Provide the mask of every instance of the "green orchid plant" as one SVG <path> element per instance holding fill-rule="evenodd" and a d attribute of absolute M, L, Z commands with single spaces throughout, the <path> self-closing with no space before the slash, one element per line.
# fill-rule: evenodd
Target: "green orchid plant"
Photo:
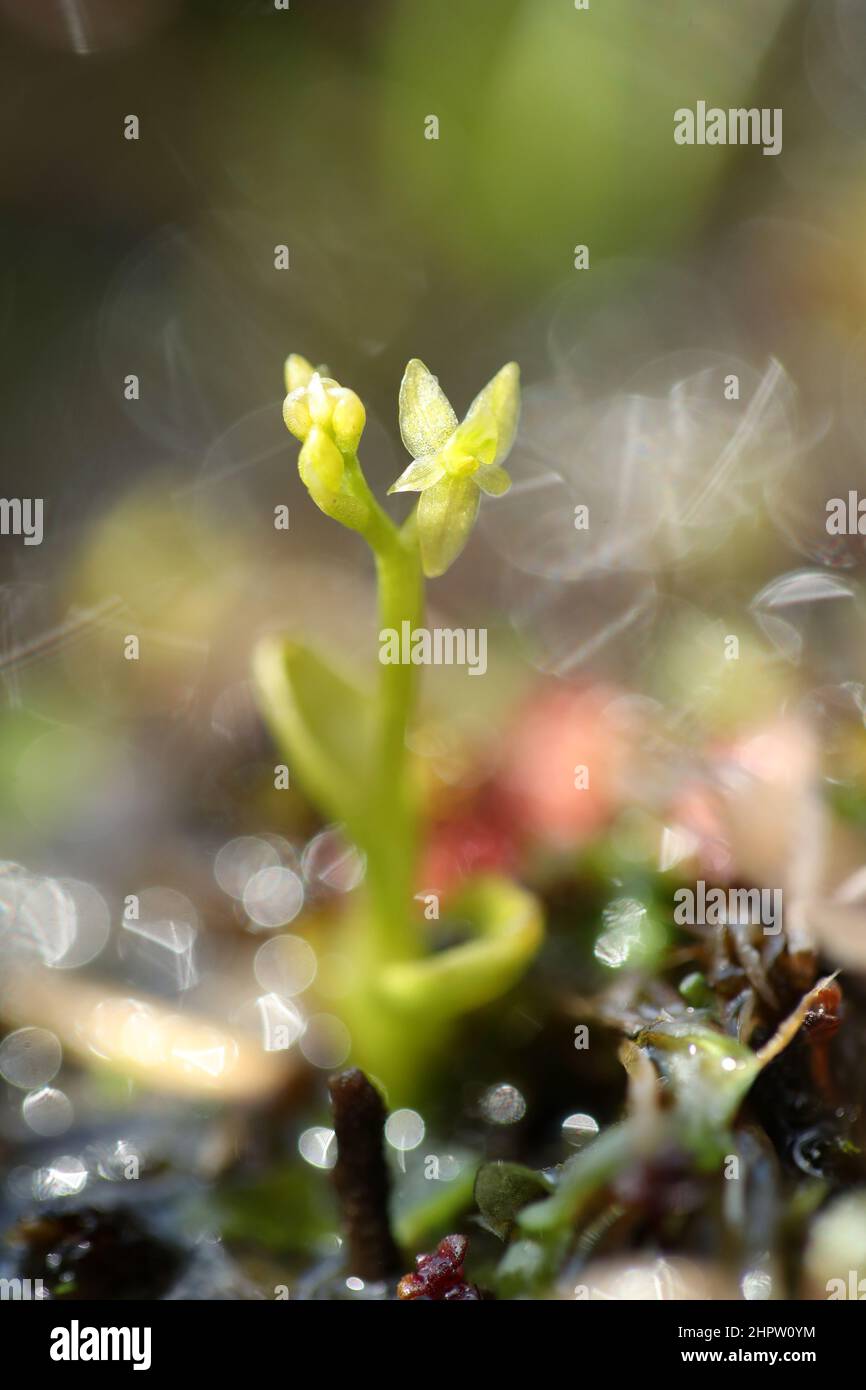
<path fill-rule="evenodd" d="M 268 637 L 255 650 L 254 671 L 263 710 L 300 783 L 326 819 L 339 822 L 366 857 L 367 874 L 340 926 L 339 954 L 349 971 L 350 989 L 339 1005 L 352 1037 L 352 1060 L 381 1082 L 392 1105 L 417 1098 L 425 1068 L 462 1015 L 497 998 L 517 981 L 538 949 L 542 934 L 541 912 L 534 896 L 504 878 L 488 874 L 467 883 L 453 909 L 470 938 L 446 950 L 431 953 L 414 899 L 423 804 L 406 746 L 416 696 L 417 668 L 410 664 L 380 664 L 376 691 L 370 693 L 307 648 L 288 639 Z M 376 561 L 381 629 L 416 630 L 424 620 L 424 578 L 443 575 L 463 550 L 477 517 L 481 492 L 498 497 L 511 483 L 502 466 L 512 446 L 519 415 L 519 370 L 514 362 L 505 366 L 477 396 L 461 424 L 431 372 L 415 358 L 407 366 L 398 396 L 401 435 L 413 461 L 389 491 L 419 491 L 421 500 L 401 527 L 394 523 L 372 495 L 357 457 L 366 414 L 359 396 L 295 353 L 286 362 L 285 424 L 301 443 L 298 465 L 301 478 L 319 510 L 365 539 Z"/>

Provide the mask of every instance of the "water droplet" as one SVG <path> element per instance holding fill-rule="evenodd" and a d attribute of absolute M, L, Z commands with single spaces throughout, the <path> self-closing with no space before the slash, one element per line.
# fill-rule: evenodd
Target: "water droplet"
<path fill-rule="evenodd" d="M 243 835 L 228 842 L 217 853 L 214 863 L 214 876 L 219 886 L 224 892 L 238 901 L 242 900 L 249 880 L 261 869 L 279 866 L 280 858 L 276 847 L 263 838 Z"/>
<path fill-rule="evenodd" d="M 121 958 L 133 965 L 136 976 L 155 986 L 181 992 L 186 991 L 198 983 L 198 974 L 195 966 L 194 953 L 198 932 L 198 914 L 193 904 L 185 895 L 170 888 L 160 886 L 143 889 L 138 895 L 138 917 L 134 919 L 123 918 L 123 929 L 118 947 Z"/>
<path fill-rule="evenodd" d="M 44 964 L 51 966 L 61 963 L 74 946 L 76 937 L 76 910 L 73 898 L 57 880 L 33 876 L 15 866 L 0 884 L 0 901 L 2 905 L 2 930 L 4 945 L 16 956 L 39 957 Z"/>
<path fill-rule="evenodd" d="M 301 937 L 286 934 L 274 937 L 263 943 L 255 954 L 254 969 L 256 979 L 263 989 L 276 995 L 292 998 L 306 990 L 315 978 L 317 970 L 317 958 L 310 944 Z"/>
<path fill-rule="evenodd" d="M 512 1085 L 505 1083 L 490 1087 L 481 1098 L 480 1111 L 489 1123 L 500 1125 L 507 1125 L 519 1122 L 526 1114 L 526 1102 L 520 1091 Z"/>
<path fill-rule="evenodd" d="M 62 1197 L 75 1195 L 83 1190 L 88 1180 L 88 1170 L 78 1155 L 63 1155 L 36 1171 L 33 1176 L 32 1193 L 37 1200 L 47 1201 Z"/>
<path fill-rule="evenodd" d="M 71 1125 L 73 1118 L 73 1107 L 68 1097 L 61 1091 L 49 1086 L 27 1094 L 22 1103 L 22 1116 L 29 1127 L 37 1134 L 48 1137 L 54 1136 L 64 1132 Z"/>
<path fill-rule="evenodd" d="M 423 1119 L 419 1113 L 412 1109 L 397 1109 L 389 1115 L 385 1125 L 385 1136 L 388 1143 L 394 1148 L 401 1152 L 413 1150 L 419 1146 L 423 1139 L 426 1131 Z"/>
<path fill-rule="evenodd" d="M 265 1051 L 283 1051 L 291 1047 L 302 1035 L 306 1026 L 304 1017 L 294 1004 L 281 998 L 273 992 L 257 999 L 256 1004 L 259 1014 L 261 1027 L 262 1045 Z"/>
<path fill-rule="evenodd" d="M 438 1156 L 438 1179 L 441 1181 L 452 1181 L 461 1173 L 463 1165 L 455 1156 L 449 1154 Z"/>
<path fill-rule="evenodd" d="M 772 1295 L 773 1283 L 771 1274 L 765 1270 L 756 1269 L 747 1272 L 741 1279 L 741 1288 L 744 1299 L 748 1301 L 762 1301 L 770 1299 Z"/>
<path fill-rule="evenodd" d="M 304 1131 L 298 1138 L 298 1150 L 303 1159 L 312 1166 L 322 1169 L 331 1169 L 335 1166 L 337 1158 L 337 1148 L 334 1130 L 319 1126 L 314 1126 Z"/>
<path fill-rule="evenodd" d="M 300 1043 L 301 1051 L 306 1059 L 314 1066 L 328 1070 L 341 1066 L 348 1056 L 351 1048 L 351 1038 L 348 1030 L 342 1020 L 333 1015 L 321 1013 L 312 1016 L 308 1021 L 306 1029 Z"/>
<path fill-rule="evenodd" d="M 856 589 L 850 580 L 819 570 L 805 569 L 783 575 L 766 585 L 751 601 L 750 611 L 767 639 L 781 656 L 791 664 L 798 664 L 807 653 L 811 662 L 820 659 L 822 672 L 836 674 L 840 681 L 851 674 L 838 663 L 850 664 L 851 652 L 861 649 L 864 624 Z"/>
<path fill-rule="evenodd" d="M 562 1124 L 562 1131 L 563 1137 L 569 1145 L 577 1149 L 582 1148 L 599 1133 L 599 1125 L 593 1117 L 584 1113 L 576 1113 L 566 1117 Z"/>
<path fill-rule="evenodd" d="M 625 964 L 640 950 L 644 928 L 647 920 L 647 911 L 644 905 L 636 899 L 623 898 L 615 900 L 605 908 L 603 915 L 603 929 L 595 943 L 594 954 L 597 959 L 611 968 L 619 968 Z"/>
<path fill-rule="evenodd" d="M 64 878 L 57 881 L 74 915 L 74 928 L 69 942 L 63 952 L 50 962 L 54 968 L 63 969 L 78 968 L 93 961 L 101 952 L 109 940 L 111 929 L 111 915 L 104 897 L 93 885 L 74 879 Z"/>
<path fill-rule="evenodd" d="M 56 1036 L 46 1029 L 35 1027 L 24 1027 L 6 1036 L 0 1044 L 0 1073 L 6 1081 L 15 1086 L 28 1091 L 44 1086 L 58 1073 L 62 1060 L 62 1051 L 60 1043 Z"/>
<path fill-rule="evenodd" d="M 363 879 L 366 867 L 365 858 L 355 847 L 347 843 L 339 827 L 328 827 L 310 841 L 303 854 L 301 864 L 304 876 L 309 885 L 323 887 L 333 892 L 346 893 L 356 888 Z"/>
<path fill-rule="evenodd" d="M 304 890 L 300 879 L 291 869 L 279 866 L 260 869 L 248 881 L 243 892 L 243 906 L 252 924 L 266 930 L 285 925 L 292 921 L 301 910 L 304 900 Z"/>

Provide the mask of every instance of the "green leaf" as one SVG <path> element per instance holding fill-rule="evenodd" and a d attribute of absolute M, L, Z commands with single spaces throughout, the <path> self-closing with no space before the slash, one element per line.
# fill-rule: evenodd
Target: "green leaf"
<path fill-rule="evenodd" d="M 487 1228 L 501 1239 L 507 1238 L 513 1228 L 519 1211 L 531 1202 L 549 1194 L 553 1184 L 542 1174 L 519 1164 L 508 1162 L 491 1162 L 480 1167 L 475 1184 L 475 1200 Z"/>
<path fill-rule="evenodd" d="M 418 533 L 424 574 L 433 579 L 444 574 L 459 556 L 467 542 L 477 516 L 480 500 L 480 490 L 472 477 L 459 478 L 448 476 L 422 492 L 418 506 Z"/>
<path fill-rule="evenodd" d="M 457 427 L 457 418 L 437 380 L 419 359 L 412 359 L 406 367 L 399 391 L 399 420 L 401 435 L 405 446 L 414 459 L 438 451 Z"/>
<path fill-rule="evenodd" d="M 392 1206 L 394 1234 L 399 1244 L 407 1250 L 416 1250 L 428 1244 L 432 1245 L 453 1229 L 455 1220 L 472 1205 L 475 1178 L 478 1167 L 478 1157 L 468 1151 L 451 1147 L 447 1154 L 460 1165 L 459 1171 L 452 1179 L 428 1178 L 426 1172 L 427 1159 L 417 1164 L 398 1180 Z"/>
<path fill-rule="evenodd" d="M 638 1046 L 654 1050 L 665 1072 L 678 1109 L 696 1131 L 719 1129 L 731 1121 L 760 1071 L 778 1056 L 797 1035 L 812 1004 L 834 982 L 835 974 L 818 980 L 757 1052 L 736 1039 L 696 1020 L 660 1019 L 641 1031 L 635 1039 Z"/>
<path fill-rule="evenodd" d="M 227 1239 L 248 1242 L 279 1252 L 299 1252 L 307 1254 L 335 1227 L 336 1206 L 332 1187 L 326 1176 L 304 1164 L 293 1164 L 272 1169 L 254 1182 L 231 1183 L 217 1189 L 214 1195 L 203 1202 L 205 1211 L 218 1221 L 223 1235 Z"/>
<path fill-rule="evenodd" d="M 360 813 L 368 778 L 373 736 L 371 703 L 365 695 L 311 651 L 286 639 L 271 637 L 263 640 L 254 653 L 254 675 L 268 723 L 289 758 L 290 774 L 295 772 L 321 810 L 333 820 L 351 821 Z"/>
<path fill-rule="evenodd" d="M 498 998 L 520 978 L 540 945 L 543 934 L 542 909 L 535 896 L 499 876 L 489 875 L 473 880 L 454 903 L 454 913 L 474 930 L 477 938 L 424 959 L 393 963 L 382 970 L 381 991 L 395 1007 L 440 1019 L 454 1017 Z"/>
<path fill-rule="evenodd" d="M 760 1070 L 760 1063 L 752 1050 L 737 1040 L 697 1021 L 657 1020 L 636 1037 L 636 1045 L 654 1050 L 667 1077 L 677 1106 L 691 1122 L 700 1127 L 723 1126 L 731 1120 Z"/>
<path fill-rule="evenodd" d="M 501 1298 L 515 1298 L 533 1293 L 545 1279 L 548 1272 L 548 1256 L 546 1250 L 539 1242 L 529 1239 L 520 1239 L 509 1246 L 498 1266 L 496 1276 L 496 1286 Z"/>
<path fill-rule="evenodd" d="M 594 1194 L 604 1187 L 632 1156 L 634 1149 L 634 1132 L 631 1124 L 623 1123 L 612 1128 L 597 1138 L 584 1150 L 566 1164 L 552 1196 L 523 1208 L 516 1219 L 520 1228 L 532 1235 L 544 1235 L 573 1224 Z"/>

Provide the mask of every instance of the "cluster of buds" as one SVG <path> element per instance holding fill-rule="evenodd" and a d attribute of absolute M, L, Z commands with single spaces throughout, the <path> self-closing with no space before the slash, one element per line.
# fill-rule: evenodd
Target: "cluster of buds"
<path fill-rule="evenodd" d="M 345 471 L 345 457 L 356 452 L 366 419 L 364 406 L 357 394 L 314 368 L 301 355 L 293 354 L 287 359 L 285 371 L 287 394 L 283 408 L 283 417 L 288 430 L 303 444 L 298 462 L 301 477 L 317 504 L 325 511 L 330 511 L 333 500 L 340 489 Z"/>

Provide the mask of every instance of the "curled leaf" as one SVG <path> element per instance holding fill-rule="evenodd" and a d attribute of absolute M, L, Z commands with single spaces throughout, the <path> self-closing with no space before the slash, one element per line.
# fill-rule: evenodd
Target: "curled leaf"
<path fill-rule="evenodd" d="M 393 1006 L 444 1018 L 453 1017 L 496 999 L 519 978 L 538 949 L 543 935 L 541 907 L 536 897 L 499 876 L 489 875 L 474 879 L 455 902 L 455 913 L 475 930 L 476 938 L 424 959 L 393 963 L 382 972 L 382 992 Z"/>

